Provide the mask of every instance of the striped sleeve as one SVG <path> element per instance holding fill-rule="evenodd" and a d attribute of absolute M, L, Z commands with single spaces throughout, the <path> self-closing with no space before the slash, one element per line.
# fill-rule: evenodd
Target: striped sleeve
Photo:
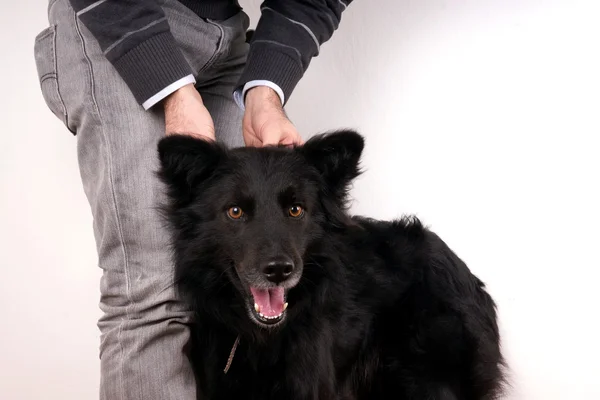
<path fill-rule="evenodd" d="M 105 56 L 118 72 L 130 89 L 139 104 L 146 104 L 159 93 L 176 82 L 180 82 L 192 74 L 192 69 L 177 46 L 164 13 L 158 2 L 145 0 L 70 0 L 78 18 L 97 40 Z"/>
<path fill-rule="evenodd" d="M 238 84 L 237 91 L 248 82 L 259 80 L 272 82 L 281 88 L 287 101 L 295 87 L 307 69 L 313 57 L 319 54 L 320 46 L 330 39 L 340 23 L 342 14 L 353 0 L 265 0 L 261 6 L 261 16 L 252 38 L 246 66 Z"/>

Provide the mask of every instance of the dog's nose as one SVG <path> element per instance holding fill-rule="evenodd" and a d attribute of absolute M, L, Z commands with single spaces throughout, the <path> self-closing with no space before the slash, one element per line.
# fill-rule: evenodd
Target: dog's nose
<path fill-rule="evenodd" d="M 291 260 L 285 259 L 277 259 L 269 262 L 263 267 L 262 271 L 266 278 L 270 281 L 274 283 L 280 283 L 288 279 L 294 270 L 294 265 Z"/>

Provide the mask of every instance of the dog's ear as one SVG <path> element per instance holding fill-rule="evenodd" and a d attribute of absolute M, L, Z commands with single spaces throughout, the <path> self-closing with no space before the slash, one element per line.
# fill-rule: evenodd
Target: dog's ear
<path fill-rule="evenodd" d="M 180 204 L 191 200 L 196 186 L 209 177 L 220 163 L 226 156 L 226 149 L 214 142 L 210 142 L 184 135 L 172 135 L 161 139 L 158 145 L 158 150 L 161 167 L 158 174 L 162 181 L 167 185 L 169 196 Z"/>
<path fill-rule="evenodd" d="M 364 148 L 364 138 L 355 131 L 348 130 L 331 132 L 315 136 L 307 141 L 299 150 L 311 164 L 317 168 L 329 190 L 341 200 L 344 201 L 349 183 L 361 173 L 359 165 L 361 155 Z"/>

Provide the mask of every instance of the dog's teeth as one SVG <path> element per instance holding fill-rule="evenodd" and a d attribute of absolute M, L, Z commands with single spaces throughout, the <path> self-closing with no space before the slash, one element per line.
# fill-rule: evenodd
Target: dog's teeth
<path fill-rule="evenodd" d="M 254 307 L 256 312 L 260 314 L 260 308 L 258 304 L 256 303 L 254 303 Z"/>
<path fill-rule="evenodd" d="M 283 311 L 285 311 L 287 309 L 288 305 L 287 301 L 286 303 L 284 303 L 283 307 Z"/>
<path fill-rule="evenodd" d="M 256 313 L 263 319 L 268 320 L 273 320 L 282 318 L 283 312 L 278 315 L 272 316 L 268 316 L 263 314 L 259 312 Z"/>

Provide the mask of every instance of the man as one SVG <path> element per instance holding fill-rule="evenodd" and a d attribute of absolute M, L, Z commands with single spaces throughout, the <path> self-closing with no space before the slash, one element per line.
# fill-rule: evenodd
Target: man
<path fill-rule="evenodd" d="M 230 146 L 246 145 L 257 146 L 301 143 L 300 136 L 283 111 L 283 107 L 314 56 L 318 54 L 320 45 L 329 40 L 350 0 L 267 0 L 262 5 L 260 19 L 250 45 L 246 41 L 248 19 L 235 0 L 49 0 L 49 26 L 36 38 L 35 55 L 43 95 L 49 107 L 77 137 L 78 159 L 85 192 L 91 206 L 100 266 L 103 270 L 100 305 L 104 314 L 98 324 L 101 331 L 101 399 L 187 400 L 196 398 L 194 378 L 186 353 L 190 336 L 188 326 L 191 316 L 176 299 L 167 235 L 155 208 L 162 199 L 162 188 L 155 175 L 157 168 L 156 143 L 164 134 L 182 133 L 209 140 L 218 140 Z"/>

